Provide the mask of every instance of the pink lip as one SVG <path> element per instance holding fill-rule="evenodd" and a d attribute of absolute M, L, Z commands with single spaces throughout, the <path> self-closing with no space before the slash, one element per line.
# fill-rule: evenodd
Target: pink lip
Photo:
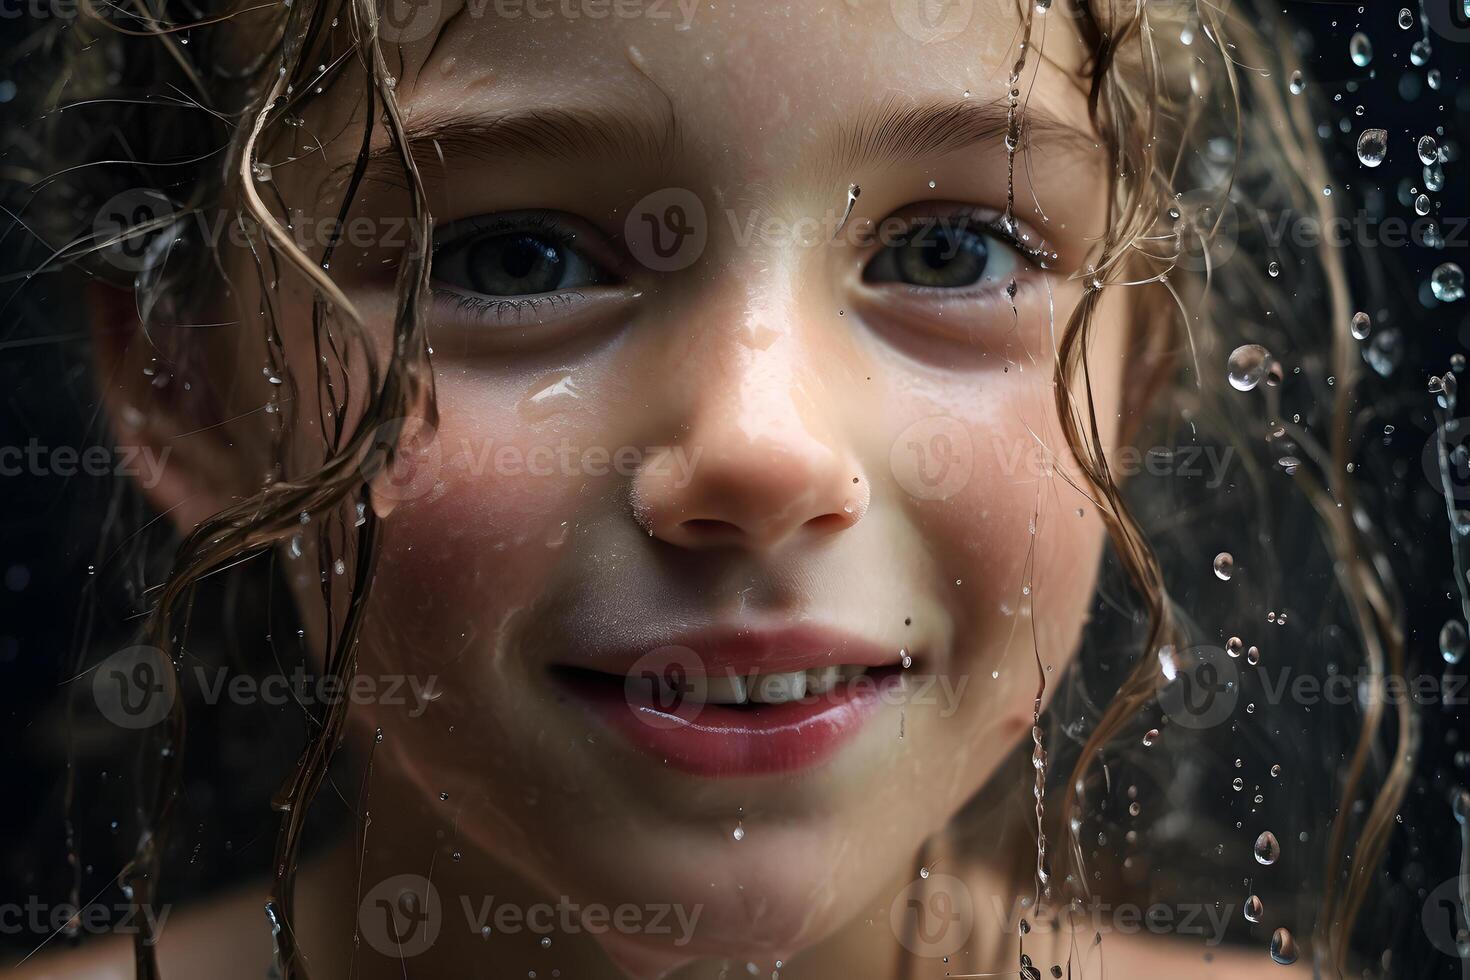
<path fill-rule="evenodd" d="M 719 628 L 677 636 L 644 649 L 597 652 L 575 664 L 582 669 L 557 672 L 565 689 L 628 743 L 672 768 L 701 777 L 729 777 L 773 774 L 812 768 L 830 759 L 882 709 L 886 693 L 902 684 L 899 663 L 902 651 L 824 628 L 807 626 L 773 630 Z M 734 706 L 685 702 L 673 707 L 638 683 L 627 683 L 628 675 L 639 671 L 653 649 L 670 652 L 688 676 L 791 672 L 840 665 L 864 665 L 870 672 L 825 693 L 782 704 Z"/>

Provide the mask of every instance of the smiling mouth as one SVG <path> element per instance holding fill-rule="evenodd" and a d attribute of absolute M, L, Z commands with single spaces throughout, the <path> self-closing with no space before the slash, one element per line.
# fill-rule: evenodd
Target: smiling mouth
<path fill-rule="evenodd" d="M 661 676 L 629 682 L 629 675 L 562 667 L 552 669 L 568 683 L 584 685 L 611 684 L 623 689 L 647 687 L 650 702 L 669 704 L 678 701 L 693 704 L 757 710 L 762 707 L 819 700 L 831 696 L 838 698 L 848 695 L 847 689 L 867 682 L 879 684 L 898 671 L 897 667 L 856 665 L 826 666 L 809 670 L 743 674 L 732 672 L 676 678 Z"/>
<path fill-rule="evenodd" d="M 592 655 L 580 665 L 555 664 L 551 672 L 559 688 L 628 745 L 666 767 L 701 777 L 752 776 L 812 769 L 835 757 L 903 690 L 905 669 L 913 660 L 903 651 L 825 630 L 799 628 L 772 632 L 726 630 L 684 636 L 641 656 L 631 652 Z"/>

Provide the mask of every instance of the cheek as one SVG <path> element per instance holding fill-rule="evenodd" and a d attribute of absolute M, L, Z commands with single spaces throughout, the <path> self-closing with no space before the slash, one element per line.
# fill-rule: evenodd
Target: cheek
<path fill-rule="evenodd" d="M 374 600 L 428 642 L 424 648 L 453 659 L 468 641 L 484 652 L 510 615 L 544 597 L 561 564 L 578 560 L 575 539 L 580 529 L 603 519 L 619 498 L 620 472 L 634 463 L 633 449 L 618 450 L 610 414 L 592 407 L 600 402 L 587 391 L 574 395 L 576 378 L 565 372 L 528 383 L 525 377 L 507 379 L 442 377 L 438 392 L 441 425 L 433 435 L 433 445 L 416 457 L 428 473 L 410 467 L 397 475 L 400 496 L 387 523 Z"/>

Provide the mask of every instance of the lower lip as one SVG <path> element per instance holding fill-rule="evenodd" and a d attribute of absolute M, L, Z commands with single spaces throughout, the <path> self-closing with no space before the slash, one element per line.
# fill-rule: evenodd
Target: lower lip
<path fill-rule="evenodd" d="M 813 768 L 829 760 L 881 711 L 887 695 L 901 686 L 903 680 L 897 668 L 881 668 L 827 692 L 784 704 L 741 706 L 686 703 L 675 713 L 627 690 L 620 677 L 579 671 L 557 673 L 564 689 L 635 748 L 682 772 L 704 777 L 736 777 L 792 772 Z"/>

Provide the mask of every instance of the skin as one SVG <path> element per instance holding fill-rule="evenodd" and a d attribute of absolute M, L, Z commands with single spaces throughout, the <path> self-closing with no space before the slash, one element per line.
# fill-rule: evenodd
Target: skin
<path fill-rule="evenodd" d="M 299 934 L 316 976 L 434 976 L 491 964 L 502 974 L 718 977 L 728 961 L 791 977 L 874 975 L 904 955 L 887 916 L 926 858 L 964 881 L 976 903 L 974 935 L 948 964 L 923 959 L 915 971 L 1014 971 L 1017 939 L 991 907 L 1022 895 L 1004 869 L 1032 861 L 1024 797 L 999 819 L 993 854 L 951 854 L 941 832 L 1029 735 L 1040 667 L 1049 692 L 1076 652 L 1105 534 L 1077 479 L 1054 409 L 1053 342 L 1082 293 L 1081 270 L 1103 228 L 1106 155 L 1093 135 L 1076 73 L 1085 55 L 1064 18 L 1052 17 L 1025 73 L 1029 141 L 1016 160 L 1014 215 L 1027 242 L 1048 252 L 1047 270 L 991 238 L 991 280 L 969 289 L 924 289 L 863 278 L 883 248 L 857 241 L 861 229 L 895 215 L 933 219 L 969 207 L 993 220 L 1007 209 L 1007 161 L 1002 126 L 965 145 L 929 148 L 916 138 L 883 159 L 855 159 L 843 137 L 886 110 L 998 105 L 1001 118 L 1019 23 L 1012 3 L 983 0 L 955 36 L 923 44 L 885 4 L 717 4 L 677 31 L 675 19 L 509 19 L 446 8 L 438 28 L 393 50 L 390 62 L 409 129 L 436 128 L 443 154 L 421 144 L 419 161 L 440 238 L 475 216 L 543 208 L 577 217 L 575 241 L 608 267 L 607 283 L 506 313 L 471 312 L 443 281 L 429 311 L 440 424 L 373 495 L 386 530 L 358 671 L 372 678 L 406 674 L 440 692 L 432 702 L 354 706 L 349 746 L 372 763 L 365 839 L 303 871 Z M 756 628 L 796 623 L 833 625 L 913 657 L 909 683 L 932 677 L 956 697 L 889 705 L 827 764 L 793 773 L 726 779 L 691 777 L 628 747 L 563 695 L 549 668 L 575 662 L 594 642 L 717 624 Z M 185 528 L 254 487 L 267 466 L 264 380 L 235 365 L 262 363 L 258 340 L 241 330 L 212 342 L 219 426 L 198 437 L 199 420 L 170 416 L 136 377 L 147 346 L 118 313 L 103 390 L 112 405 L 146 406 L 147 438 L 176 448 L 153 500 Z M 557 934 L 549 951 L 527 932 L 483 936 L 464 926 L 460 895 L 526 904 L 568 896 L 582 904 L 700 907 L 692 936 Z M 357 94 L 338 84 L 304 109 L 305 125 L 264 155 L 280 162 L 306 134 L 326 145 L 273 173 L 284 200 L 310 214 L 334 214 L 357 138 L 329 139 L 360 119 Z M 353 895 L 399 873 L 431 876 L 443 901 L 445 926 L 432 948 L 404 962 L 352 941 Z M 562 155 L 464 149 L 466 124 L 531 109 L 579 111 L 651 130 Z M 252 977 L 269 955 L 255 891 L 164 934 L 164 964 L 220 970 L 216 949 Z M 685 269 L 650 270 L 623 240 L 641 201 L 670 187 L 692 191 L 706 210 L 706 246 Z M 1137 409 L 1122 397 L 1136 314 L 1117 290 L 1105 293 L 1090 351 L 1092 395 L 1106 444 Z M 393 304 L 390 243 L 375 240 L 339 250 L 330 271 L 386 355 Z M 1233 977 L 1266 961 L 1174 941 L 1116 935 L 1102 949 L 1122 975 L 1184 969 Z M 522 459 L 561 445 L 639 450 L 631 472 L 513 472 L 493 460 L 503 446 Z M 287 359 L 298 379 L 314 375 L 307 285 L 287 275 L 280 282 Z M 378 165 L 352 212 L 386 226 L 407 205 L 401 175 Z M 914 445 L 939 452 L 947 435 L 969 473 L 937 497 L 920 478 Z M 322 642 L 316 562 L 281 557 L 300 597 L 310 638 Z M 1026 947 L 1040 966 L 1067 962 L 1063 938 L 1039 934 Z M 101 948 L 68 969 L 120 976 L 120 951 Z M 313 418 L 293 442 L 292 470 L 312 463 Z M 240 254 L 231 310 L 256 308 Z M 793 241 L 777 225 L 826 220 L 814 241 Z M 838 234 L 852 183 L 862 191 Z M 752 220 L 772 233 L 741 239 Z"/>

